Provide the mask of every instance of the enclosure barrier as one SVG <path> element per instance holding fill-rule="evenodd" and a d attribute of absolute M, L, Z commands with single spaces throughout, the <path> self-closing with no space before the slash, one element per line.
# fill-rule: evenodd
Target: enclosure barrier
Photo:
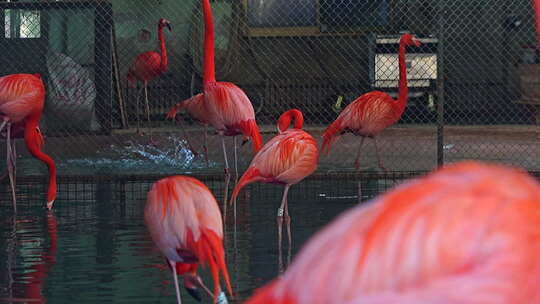
<path fill-rule="evenodd" d="M 408 47 L 406 61 L 409 89 L 408 103 L 400 121 L 377 137 L 387 169 L 401 171 L 425 171 L 444 163 L 465 159 L 489 160 L 520 166 L 530 170 L 540 170 L 538 152 L 540 89 L 540 68 L 534 31 L 534 19 L 530 0 L 447 1 L 441 0 L 390 1 L 316 0 L 249 0 L 235 1 L 217 0 L 211 2 L 215 23 L 217 80 L 234 82 L 246 92 L 253 105 L 266 142 L 275 132 L 275 121 L 283 111 L 295 107 L 304 111 L 306 129 L 319 139 L 324 128 L 336 118 L 345 106 L 367 91 L 381 90 L 396 98 L 398 90 L 397 49 L 400 34 L 410 32 L 423 42 L 422 47 Z M 59 166 L 59 174 L 72 175 L 72 163 L 87 163 L 94 167 L 103 160 L 144 159 L 150 152 L 155 158 L 158 153 L 145 146 L 151 135 L 161 151 L 173 149 L 173 140 L 187 138 L 196 151 L 194 162 L 205 168 L 202 155 L 203 127 L 183 112 L 176 121 L 166 120 L 165 115 L 171 106 L 201 91 L 203 25 L 199 0 L 159 0 L 59 1 L 28 2 L 0 1 L 4 28 L 0 48 L 4 64 L 0 68 L 0 75 L 19 73 L 41 73 L 46 84 L 47 98 L 41 126 L 46 138 L 45 151 L 53 156 Z M 167 70 L 149 82 L 145 93 L 143 81 L 130 86 L 127 77 L 137 55 L 147 51 L 160 51 L 158 43 L 158 21 L 161 17 L 169 20 L 173 30 L 164 29 L 163 35 L 168 58 Z M 353 165 L 352 152 L 357 149 L 359 138 L 345 134 L 328 156 L 321 157 L 321 170 L 349 170 Z M 210 171 L 222 172 L 219 138 L 211 131 L 209 137 Z M 43 172 L 26 172 L 25 168 L 41 166 L 26 154 L 22 140 L 17 140 L 20 155 L 19 177 Z M 369 141 L 365 146 L 364 170 L 376 167 L 375 149 Z M 166 162 L 150 162 L 146 173 L 159 172 Z M 245 168 L 252 155 L 244 146 L 241 167 Z"/>

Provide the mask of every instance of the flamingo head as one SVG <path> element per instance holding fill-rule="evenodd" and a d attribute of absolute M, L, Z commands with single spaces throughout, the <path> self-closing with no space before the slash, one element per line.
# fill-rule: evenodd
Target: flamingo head
<path fill-rule="evenodd" d="M 203 282 L 201 278 L 195 273 L 188 273 L 183 276 L 184 284 L 184 286 L 188 293 L 195 299 L 199 302 L 203 301 L 200 293 L 199 290 L 200 287 L 208 293 L 210 297 L 214 297 L 212 293 L 206 286 Z"/>
<path fill-rule="evenodd" d="M 421 45 L 421 44 L 420 40 L 411 34 L 407 33 L 405 34 L 403 34 L 401 38 L 401 42 L 403 42 L 408 46 L 415 46 L 417 47 Z"/>
<path fill-rule="evenodd" d="M 166 19 L 162 18 L 160 19 L 159 20 L 158 25 L 160 29 L 164 27 L 166 27 L 170 30 L 168 31 L 172 31 L 172 27 L 170 21 Z"/>

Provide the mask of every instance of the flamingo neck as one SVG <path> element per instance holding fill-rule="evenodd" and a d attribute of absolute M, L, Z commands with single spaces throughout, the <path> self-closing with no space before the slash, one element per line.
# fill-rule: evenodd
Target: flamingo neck
<path fill-rule="evenodd" d="M 204 27 L 204 55 L 203 66 L 204 70 L 203 75 L 203 84 L 206 85 L 212 83 L 216 81 L 215 76 L 215 66 L 214 43 L 214 27 L 212 17 L 212 13 L 210 4 L 209 0 L 202 0 L 203 9 Z"/>
<path fill-rule="evenodd" d="M 399 88 L 398 95 L 397 104 L 399 115 L 403 112 L 407 103 L 408 95 L 407 77 L 405 57 L 406 46 L 404 41 L 400 40 L 398 57 L 399 73 Z"/>
<path fill-rule="evenodd" d="M 158 39 L 159 43 L 161 60 L 160 63 L 160 70 L 162 73 L 166 71 L 168 65 L 168 61 L 167 50 L 165 44 L 165 40 L 163 31 L 163 27 L 160 23 L 160 25 L 158 25 Z"/>
<path fill-rule="evenodd" d="M 31 155 L 38 159 L 47 165 L 49 174 L 49 180 L 47 198 L 47 202 L 50 203 L 54 201 L 56 197 L 57 186 L 56 181 L 56 167 L 54 162 L 52 158 L 46 154 L 41 151 L 43 144 L 43 138 L 38 128 L 38 124 L 40 115 L 40 113 L 38 114 L 30 115 L 26 121 L 24 138 L 27 148 Z"/>
<path fill-rule="evenodd" d="M 279 133 L 281 133 L 285 131 L 289 128 L 290 125 L 292 120 L 294 119 L 294 124 L 293 128 L 296 129 L 302 129 L 304 121 L 302 113 L 298 110 L 297 109 L 293 109 L 286 112 L 281 115 L 278 121 L 278 129 Z"/>

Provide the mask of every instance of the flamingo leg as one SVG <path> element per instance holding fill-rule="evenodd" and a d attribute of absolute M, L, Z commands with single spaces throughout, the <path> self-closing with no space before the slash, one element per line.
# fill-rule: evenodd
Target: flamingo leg
<path fill-rule="evenodd" d="M 147 120 L 150 124 L 150 113 L 149 104 L 148 95 L 148 91 L 147 86 L 148 88 L 148 83 L 146 80 L 144 83 L 145 102 L 145 108 L 147 119 Z"/>
<path fill-rule="evenodd" d="M 224 155 L 225 167 L 224 172 L 225 170 L 225 175 L 229 175 L 229 168 L 227 155 L 225 141 L 225 136 L 223 135 L 221 135 L 222 145 Z"/>
<path fill-rule="evenodd" d="M 207 134 L 208 124 L 205 124 L 204 127 L 204 139 L 203 148 L 205 157 L 205 161 L 208 168 L 209 166 L 208 149 L 207 140 L 208 136 Z"/>
<path fill-rule="evenodd" d="M 355 162 L 355 167 L 358 171 L 360 168 L 360 163 L 361 149 L 363 145 L 365 137 L 362 136 L 361 139 L 360 143 L 358 148 L 357 155 Z"/>
<path fill-rule="evenodd" d="M 11 150 L 12 146 L 11 145 L 11 123 L 8 123 L 7 126 L 7 139 L 6 137 L 7 143 L 7 165 L 8 173 L 10 181 L 12 196 L 14 211 L 17 212 L 16 202 L 15 187 L 15 179 L 14 172 L 13 159 L 12 161 L 13 154 Z"/>
<path fill-rule="evenodd" d="M 376 151 L 376 153 L 378 161 L 378 165 L 382 170 L 386 172 L 387 170 L 384 166 L 381 158 L 380 158 L 378 146 L 376 137 L 374 137 L 374 143 Z"/>
<path fill-rule="evenodd" d="M 290 186 L 286 184 L 284 191 L 280 208 L 278 208 L 277 216 L 278 234 L 278 251 L 281 252 L 282 234 L 282 229 L 284 213 L 286 218 L 289 217 L 289 224 L 290 222 L 290 218 L 288 214 L 287 203 L 287 199 L 288 191 Z M 285 213 L 285 210 L 287 210 L 287 213 Z"/>
<path fill-rule="evenodd" d="M 177 299 L 177 304 L 181 304 L 182 303 L 180 293 L 179 284 L 176 271 L 176 266 L 175 268 L 176 262 L 169 260 L 168 259 L 169 264 L 170 264 L 174 280 L 176 293 Z"/>
<path fill-rule="evenodd" d="M 142 88 L 137 91 L 136 100 L 136 109 L 137 127 L 137 132 L 139 135 L 141 134 L 140 129 L 140 97 L 143 88 Z"/>
<path fill-rule="evenodd" d="M 238 165 L 237 148 L 237 140 L 236 136 L 233 136 L 234 149 L 234 153 L 235 169 L 235 177 L 236 183 L 238 180 Z"/>

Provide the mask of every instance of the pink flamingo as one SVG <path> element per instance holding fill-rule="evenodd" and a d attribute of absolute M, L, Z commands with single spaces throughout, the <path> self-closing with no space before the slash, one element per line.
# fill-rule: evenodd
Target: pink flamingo
<path fill-rule="evenodd" d="M 278 128 L 279 134 L 266 143 L 262 149 L 256 154 L 245 173 L 244 173 L 235 187 L 232 194 L 231 202 L 235 201 L 241 189 L 248 184 L 259 181 L 267 183 L 274 183 L 281 184 L 285 186 L 281 204 L 277 213 L 278 237 L 278 246 L 281 247 L 283 219 L 285 222 L 288 235 L 289 249 L 292 243 L 291 238 L 290 225 L 291 219 L 288 210 L 288 204 L 287 199 L 289 188 L 311 174 L 316 170 L 319 156 L 316 140 L 309 134 L 302 130 L 303 122 L 303 116 L 301 112 L 295 108 L 282 114 L 278 121 Z M 294 118 L 294 128 L 287 131 L 287 129 Z"/>
<path fill-rule="evenodd" d="M 44 144 L 43 136 L 39 128 L 39 122 L 43 111 L 45 95 L 45 88 L 43 83 L 39 74 L 14 74 L 0 77 L 0 118 L 2 122 L 0 125 L 0 132 L 6 127 L 7 159 L 7 167 L 11 188 L 14 209 L 16 212 L 15 179 L 15 170 L 16 154 L 14 146 L 12 142 L 13 136 L 11 132 L 15 126 L 20 127 L 24 123 L 24 138 L 26 146 L 31 155 L 40 160 L 48 166 L 49 178 L 46 209 L 51 209 L 55 200 L 57 191 L 56 174 L 56 167 L 53 159 L 41 150 Z"/>
<path fill-rule="evenodd" d="M 423 303 L 460 303 L 464 304 L 483 303 L 540 303 L 540 228 L 540 184 L 523 171 L 497 165 L 490 165 L 473 162 L 464 162 L 446 167 L 425 177 L 408 182 L 370 202 L 347 211 L 315 235 L 303 248 L 285 274 L 257 292 L 246 304 L 261 304 L 265 303 L 284 304 L 360 303 L 367 304 L 398 303 L 402 304 Z"/>
<path fill-rule="evenodd" d="M 223 228 L 221 216 L 216 200 L 208 188 L 198 180 L 187 176 L 175 176 L 162 179 L 154 184 L 148 194 L 145 210 L 145 221 L 150 233 L 151 237 L 156 245 L 165 256 L 173 273 L 178 303 L 181 303 L 177 277 L 179 266 L 181 272 L 185 272 L 184 281 L 187 288 L 192 290 L 197 286 L 202 286 L 206 291 L 207 289 L 195 273 L 196 268 L 191 268 L 185 265 L 177 264 L 194 264 L 205 263 L 209 265 L 214 282 L 214 290 L 213 297 L 215 302 L 220 292 L 219 272 L 221 271 L 225 281 L 228 292 L 232 296 L 232 290 L 225 261 L 225 255 L 222 243 L 223 235 Z"/>
<path fill-rule="evenodd" d="M 398 60 L 399 68 L 399 88 L 398 99 L 394 100 L 391 96 L 386 93 L 379 91 L 372 91 L 361 96 L 348 105 L 340 114 L 336 120 L 323 132 L 323 140 L 322 152 L 328 153 L 333 142 L 338 139 L 340 135 L 349 132 L 362 137 L 361 138 L 355 163 L 356 170 L 360 168 L 360 153 L 365 137 L 373 137 L 379 166 L 382 170 L 386 170 L 380 158 L 376 138 L 379 133 L 389 126 L 397 122 L 403 113 L 407 104 L 408 94 L 405 59 L 405 51 L 407 46 L 418 46 L 422 43 L 410 34 L 405 34 L 400 37 Z"/>
<path fill-rule="evenodd" d="M 154 51 L 150 51 L 139 54 L 136 58 L 134 63 L 128 72 L 127 77 L 129 85 L 132 87 L 136 86 L 137 81 L 142 81 L 145 95 L 146 113 L 148 122 L 150 122 L 150 115 L 147 86 L 149 81 L 151 81 L 166 72 L 168 64 L 167 50 L 165 45 L 165 41 L 163 32 L 163 28 L 167 27 L 171 32 L 172 28 L 170 23 L 168 20 L 161 18 L 158 22 L 158 36 L 160 51 L 160 53 Z M 140 91 L 137 95 L 136 108 L 137 106 L 137 125 L 138 131 L 140 126 L 139 113 L 139 99 Z"/>
<path fill-rule="evenodd" d="M 535 23 L 537 38 L 537 43 L 540 43 L 540 0 L 533 0 L 533 6 L 535 18 Z"/>
<path fill-rule="evenodd" d="M 253 141 L 253 148 L 254 152 L 259 151 L 262 146 L 262 138 L 256 123 L 254 109 L 248 97 L 239 87 L 232 83 L 228 82 L 217 82 L 215 76 L 214 39 L 214 29 L 211 8 L 209 0 L 201 0 L 203 8 L 203 14 L 205 27 L 204 34 L 204 59 L 203 64 L 204 70 L 203 74 L 204 116 L 206 121 L 215 128 L 221 137 L 225 163 L 225 172 L 228 177 L 229 169 L 224 136 L 233 136 L 234 144 L 235 168 L 237 174 L 237 152 L 236 135 L 242 134 L 244 138 L 243 144 L 247 142 L 250 137 Z"/>

